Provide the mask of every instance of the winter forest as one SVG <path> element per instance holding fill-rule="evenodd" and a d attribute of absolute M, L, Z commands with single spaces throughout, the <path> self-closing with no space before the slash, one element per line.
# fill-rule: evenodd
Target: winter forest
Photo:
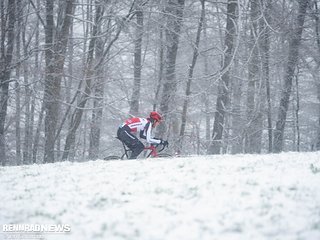
<path fill-rule="evenodd" d="M 121 151 L 121 144 L 115 137 L 118 126 L 129 116 L 147 117 L 151 110 L 159 111 L 165 119 L 154 134 L 170 142 L 168 151 L 185 155 L 196 154 L 278 153 L 284 151 L 315 151 L 320 149 L 320 1 L 315 0 L 103 0 L 1 0 L 0 5 L 0 29 L 0 157 L 2 165 L 15 165 L 64 161 L 78 161 L 100 158 L 113 151 Z"/>

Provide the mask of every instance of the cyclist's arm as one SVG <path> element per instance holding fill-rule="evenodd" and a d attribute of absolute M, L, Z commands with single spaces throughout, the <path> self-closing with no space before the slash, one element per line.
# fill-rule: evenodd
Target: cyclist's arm
<path fill-rule="evenodd" d="M 160 144 L 161 142 L 161 140 L 152 138 L 151 134 L 152 126 L 151 128 L 151 124 L 149 121 L 146 126 L 146 139 L 148 143 L 155 144 Z"/>
<path fill-rule="evenodd" d="M 146 141 L 146 136 L 144 134 L 144 130 L 141 130 L 140 133 L 140 138 L 145 139 Z"/>

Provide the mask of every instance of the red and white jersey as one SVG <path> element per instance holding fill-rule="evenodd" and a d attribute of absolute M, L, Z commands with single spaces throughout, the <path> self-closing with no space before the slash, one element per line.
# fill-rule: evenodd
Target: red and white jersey
<path fill-rule="evenodd" d="M 125 125 L 127 125 L 131 130 L 131 132 L 138 132 L 143 131 L 146 125 L 149 121 L 147 119 L 143 118 L 134 117 L 136 118 L 131 118 L 126 120 L 124 124 Z"/>
<path fill-rule="evenodd" d="M 160 144 L 161 142 L 161 140 L 155 139 L 152 137 L 152 126 L 151 122 L 148 119 L 135 117 L 133 118 L 127 119 L 122 125 L 121 127 L 125 126 L 125 125 L 129 127 L 132 133 L 133 132 L 138 132 L 140 133 L 140 137 L 146 139 L 147 142 L 149 143 Z"/>

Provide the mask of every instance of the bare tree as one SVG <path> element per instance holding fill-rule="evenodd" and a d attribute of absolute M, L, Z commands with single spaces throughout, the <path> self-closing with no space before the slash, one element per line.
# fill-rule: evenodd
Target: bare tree
<path fill-rule="evenodd" d="M 91 121 L 89 149 L 89 159 L 97 159 L 99 155 L 101 128 L 103 109 L 104 85 L 104 79 L 103 75 L 104 71 L 104 65 L 100 64 L 96 72 L 96 76 L 94 80 L 93 90 L 94 94 L 93 103 L 92 117 Z M 104 43 L 102 38 L 97 38 L 95 46 L 95 59 L 101 59 L 103 56 Z M 102 31 L 101 26 L 101 19 L 97 25 L 97 34 L 100 35 Z M 104 9 L 102 9 L 101 17 L 102 19 L 103 16 Z"/>
<path fill-rule="evenodd" d="M 165 71 L 165 78 L 163 82 L 163 89 L 160 104 L 160 110 L 164 116 L 168 117 L 170 113 L 170 106 L 173 102 L 173 98 L 175 97 L 175 93 L 177 89 L 176 70 L 176 60 L 179 42 L 179 36 L 181 28 L 184 6 L 184 0 L 169 0 L 165 9 L 165 13 L 167 16 L 167 20 L 165 33 L 166 41 L 166 48 Z M 160 125 L 160 133 L 162 136 L 166 133 L 165 125 Z"/>
<path fill-rule="evenodd" d="M 21 65 L 19 62 L 16 67 L 16 79 L 15 83 L 16 95 L 15 101 L 16 99 L 16 114 L 15 118 L 16 144 L 16 161 L 18 165 L 22 164 L 21 153 L 21 123 L 20 125 L 21 117 L 21 85 L 20 81 L 21 73 Z M 17 25 L 16 30 L 17 28 L 16 35 L 16 55 L 17 61 L 20 61 L 21 57 L 21 35 L 20 33 L 21 31 L 22 15 L 23 17 L 21 0 L 17 0 Z"/>
<path fill-rule="evenodd" d="M 205 125 L 206 133 L 205 137 L 206 145 L 206 149 L 209 145 L 210 141 L 210 136 L 211 128 L 210 123 L 211 125 L 210 112 L 209 89 L 206 89 L 206 90 L 203 94 L 204 109 L 205 115 Z M 204 72 L 206 80 L 206 86 L 210 86 L 209 79 L 207 76 L 209 75 L 209 61 L 208 54 L 204 52 Z M 204 14 L 203 30 L 204 46 L 207 51 L 208 48 L 208 40 L 209 40 L 207 36 L 207 22 L 206 11 L 204 11 L 205 16 Z"/>
<path fill-rule="evenodd" d="M 35 124 L 34 114 L 36 109 L 36 98 L 35 94 L 33 94 L 32 98 L 31 109 L 32 116 L 31 123 L 31 128 L 30 132 L 31 132 L 33 136 L 32 139 L 33 139 L 32 146 L 32 162 L 35 163 L 37 162 L 38 147 L 40 138 L 41 127 L 42 125 L 44 113 L 44 103 L 42 102 L 40 103 L 41 107 L 38 117 L 37 127 L 34 126 Z M 40 53 L 38 50 L 35 55 L 35 68 L 34 79 L 39 80 L 41 75 L 40 66 L 41 65 L 40 60 Z M 40 42 L 40 18 L 38 17 L 36 21 L 35 44 L 35 48 L 39 50 Z M 40 4 L 40 0 L 37 0 L 37 7 L 39 8 Z M 38 89 L 35 86 L 34 89 Z M 32 92 L 35 93 L 35 90 Z M 34 129 L 35 128 L 35 131 L 33 133 Z M 33 7 L 36 8 L 36 6 Z"/>
<path fill-rule="evenodd" d="M 59 1 L 59 5 L 57 21 L 57 27 L 54 26 L 54 1 L 50 0 L 46 0 L 46 25 L 45 32 L 46 52 L 45 50 L 46 66 L 45 93 L 44 97 L 45 111 L 46 112 L 45 119 L 45 145 L 44 162 L 55 162 L 55 149 L 56 129 L 59 116 L 59 104 L 61 84 L 66 51 L 68 42 L 69 31 L 71 23 L 71 18 L 74 8 L 74 0 Z"/>
<path fill-rule="evenodd" d="M 136 30 L 134 56 L 134 79 L 132 95 L 130 105 L 130 114 L 134 116 L 138 115 L 139 111 L 140 90 L 141 86 L 141 80 L 142 58 L 142 51 L 143 29 L 143 9 L 141 5 L 141 0 L 137 2 L 136 7 Z"/>
<path fill-rule="evenodd" d="M 261 8 L 265 9 L 266 10 L 262 11 L 263 16 L 260 20 L 260 26 L 262 30 L 261 48 L 262 50 L 262 69 L 263 81 L 265 81 L 266 92 L 267 110 L 268 133 L 268 152 L 271 153 L 272 151 L 272 113 L 271 104 L 270 81 L 270 69 L 269 65 L 270 51 L 270 29 L 269 25 L 271 24 L 271 19 L 270 15 L 272 3 L 272 1 L 267 1 L 263 0 L 265 1 L 261 1 L 262 5 Z"/>
<path fill-rule="evenodd" d="M 157 85 L 156 85 L 154 101 L 153 106 L 153 110 L 156 111 L 157 109 L 157 105 L 159 100 L 161 87 L 162 87 L 162 83 L 164 72 L 164 58 L 165 51 L 164 36 L 164 26 L 163 24 L 159 24 L 158 28 L 159 30 L 159 34 L 158 49 L 158 69 L 155 70 L 158 71 L 157 76 Z M 164 8 L 164 2 L 163 0 L 159 2 L 160 13 L 159 22 L 162 23 L 163 20 L 165 15 L 164 14 L 165 9 Z"/>
<path fill-rule="evenodd" d="M 189 98 L 191 94 L 191 86 L 193 78 L 193 74 L 199 53 L 199 46 L 201 33 L 204 20 L 205 12 L 205 0 L 200 0 L 201 4 L 201 13 L 199 21 L 198 26 L 196 37 L 196 40 L 194 44 L 193 54 L 191 63 L 189 66 L 187 83 L 185 93 L 185 101 L 184 99 L 182 114 L 180 132 L 180 139 L 181 143 L 183 142 L 183 138 L 185 131 L 187 119 L 187 112 L 188 108 Z"/>
<path fill-rule="evenodd" d="M 30 129 L 31 124 L 30 124 L 32 116 L 31 113 L 31 93 L 29 81 L 29 68 L 28 63 L 25 59 L 23 62 L 23 78 L 25 97 L 24 105 L 25 111 L 25 124 L 24 129 L 23 154 L 23 163 L 26 164 L 30 164 L 31 162 L 31 155 L 30 151 L 32 143 L 32 135 Z M 27 39 L 27 28 L 26 23 L 27 19 L 24 19 L 23 23 L 22 36 L 23 55 L 26 56 L 28 55 L 28 48 L 30 43 L 30 39 Z"/>
<path fill-rule="evenodd" d="M 64 160 L 68 159 L 69 154 L 72 149 L 74 152 L 75 138 L 76 132 L 80 124 L 81 120 L 84 110 L 85 105 L 90 97 L 92 85 L 92 80 L 94 76 L 93 66 L 94 64 L 94 51 L 96 47 L 96 42 L 98 35 L 98 27 L 101 23 L 102 18 L 103 14 L 103 9 L 101 5 L 97 0 L 96 3 L 96 11 L 94 24 L 92 30 L 92 37 L 91 37 L 88 49 L 88 54 L 85 69 L 85 83 L 84 90 L 80 97 L 79 101 L 75 110 L 72 115 L 70 126 L 67 136 L 64 150 L 62 158 Z"/>
<path fill-rule="evenodd" d="M 5 125 L 7 113 L 8 104 L 9 90 L 10 77 L 12 69 L 12 57 L 14 45 L 15 36 L 14 32 L 15 28 L 16 14 L 16 10 L 15 6 L 16 4 L 15 0 L 8 0 L 7 5 L 7 11 L 5 14 L 5 1 L 1 1 L 0 5 L 1 21 L 1 25 L 0 54 L 0 160 L 3 166 L 6 164 L 6 150 L 5 129 Z"/>
<path fill-rule="evenodd" d="M 316 40 L 318 53 L 317 56 L 318 61 L 317 64 L 317 73 L 315 74 L 313 74 L 315 79 L 317 79 L 317 98 L 320 103 L 320 79 L 319 75 L 320 71 L 320 17 L 319 19 L 320 12 L 318 6 L 317 1 L 314 1 L 315 12 L 314 16 L 315 22 L 315 26 Z M 320 150 L 320 105 L 319 103 L 318 118 L 318 127 L 316 141 L 316 149 L 319 150 Z"/>
<path fill-rule="evenodd" d="M 252 0 L 250 2 L 251 9 L 250 10 L 250 20 L 251 26 L 250 30 L 249 51 L 250 52 L 248 70 L 249 74 L 248 78 L 247 101 L 247 126 L 245 140 L 245 153 L 259 153 L 261 150 L 261 134 L 262 130 L 260 125 L 261 115 L 260 107 L 261 103 L 259 97 L 261 93 L 259 94 L 260 89 L 261 85 L 259 84 L 260 74 L 260 60 L 258 54 L 259 43 L 258 38 L 258 20 L 260 16 L 260 9 L 258 1 Z"/>
<path fill-rule="evenodd" d="M 221 81 L 219 82 L 215 116 L 214 125 L 212 137 L 212 142 L 208 149 L 208 154 L 219 154 L 222 144 L 222 139 L 226 114 L 226 107 L 229 100 L 229 96 L 230 68 L 232 61 L 235 48 L 235 42 L 237 30 L 236 19 L 237 21 L 237 10 L 238 6 L 237 2 L 232 0 L 228 0 L 227 11 L 227 20 L 225 38 L 225 54 L 224 59 L 222 65 L 222 72 Z"/>
<path fill-rule="evenodd" d="M 278 114 L 275 131 L 274 132 L 273 151 L 277 153 L 283 151 L 283 142 L 284 132 L 287 114 L 289 103 L 289 99 L 291 94 L 292 88 L 292 83 L 294 75 L 295 70 L 298 62 L 299 56 L 299 50 L 300 46 L 303 27 L 306 13 L 307 7 L 309 3 L 309 0 L 298 0 L 299 8 L 297 17 L 293 28 L 290 33 L 288 56 L 287 64 L 284 79 L 284 85 L 282 89 L 280 102 L 278 110 Z"/>

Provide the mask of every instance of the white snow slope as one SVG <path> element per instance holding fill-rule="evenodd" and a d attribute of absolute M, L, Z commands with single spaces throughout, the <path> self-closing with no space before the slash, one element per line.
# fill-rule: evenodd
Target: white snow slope
<path fill-rule="evenodd" d="M 274 239 L 320 240 L 320 151 L 312 153 L 287 153 L 271 155 L 227 155 L 164 159 L 152 159 L 125 161 L 93 161 L 82 163 L 65 162 L 61 163 L 0 168 L 0 226 L 7 224 L 67 224 L 71 226 L 71 233 L 44 233 L 41 239 L 71 239 L 80 240 L 103 239 L 107 240 L 120 239 L 132 240 L 136 239 L 195 240 L 270 239 Z M 17 237 L 2 231 L 1 226 L 0 239 Z M 27 234 L 18 239 L 27 238 Z"/>

